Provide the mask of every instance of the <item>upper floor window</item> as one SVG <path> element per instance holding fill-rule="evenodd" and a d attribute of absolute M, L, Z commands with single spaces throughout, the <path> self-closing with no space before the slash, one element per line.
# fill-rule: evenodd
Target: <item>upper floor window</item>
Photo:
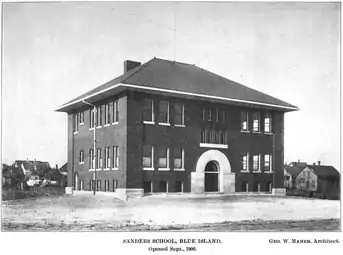
<path fill-rule="evenodd" d="M 79 163 L 82 164 L 84 163 L 84 151 L 82 150 L 80 150 L 79 159 Z"/>
<path fill-rule="evenodd" d="M 256 112 L 255 114 L 254 112 L 253 119 L 253 131 L 255 132 L 259 132 L 260 130 L 260 113 Z"/>
<path fill-rule="evenodd" d="M 174 125 L 178 125 L 183 126 L 184 124 L 184 104 L 180 103 L 175 103 L 174 106 Z"/>
<path fill-rule="evenodd" d="M 220 120 L 220 109 L 218 108 L 216 108 L 216 122 L 219 122 Z"/>
<path fill-rule="evenodd" d="M 205 130 L 202 130 L 201 133 L 201 143 L 206 143 L 206 139 Z"/>
<path fill-rule="evenodd" d="M 113 123 L 118 123 L 119 121 L 119 101 L 117 100 L 118 101 L 114 101 L 113 104 Z"/>
<path fill-rule="evenodd" d="M 203 120 L 204 121 L 206 117 L 205 118 L 206 114 L 205 108 L 202 107 L 201 110 L 201 120 Z"/>
<path fill-rule="evenodd" d="M 104 107 L 100 106 L 97 108 L 97 121 L 96 123 L 97 127 L 101 127 L 102 125 L 102 108 Z"/>
<path fill-rule="evenodd" d="M 264 132 L 267 133 L 272 133 L 272 121 L 271 114 L 269 113 L 267 113 L 264 118 Z"/>
<path fill-rule="evenodd" d="M 208 111 L 208 121 L 212 121 L 212 108 L 209 108 Z"/>
<path fill-rule="evenodd" d="M 158 158 L 158 166 L 160 170 L 163 169 L 169 169 L 169 148 L 164 147 L 160 147 L 157 152 Z"/>
<path fill-rule="evenodd" d="M 89 169 L 94 169 L 94 153 L 93 149 L 90 149 L 89 152 Z"/>
<path fill-rule="evenodd" d="M 105 156 L 104 167 L 105 169 L 109 169 L 110 167 L 110 149 L 109 147 L 105 147 Z"/>
<path fill-rule="evenodd" d="M 154 161 L 154 147 L 149 145 L 143 145 L 143 169 L 153 169 L 154 165 L 153 163 Z"/>
<path fill-rule="evenodd" d="M 146 99 L 144 100 L 143 111 L 143 122 L 154 123 L 154 101 L 151 99 Z"/>
<path fill-rule="evenodd" d="M 174 170 L 183 170 L 184 168 L 184 149 L 182 148 L 174 148 Z"/>
<path fill-rule="evenodd" d="M 160 101 L 159 104 L 159 123 L 165 124 L 169 124 L 169 102 L 165 101 Z"/>
<path fill-rule="evenodd" d="M 241 130 L 244 131 L 248 131 L 248 112 L 244 111 L 246 112 L 241 112 Z"/>
<path fill-rule="evenodd" d="M 258 154 L 254 155 L 253 156 L 253 171 L 260 171 L 260 155 Z"/>
<path fill-rule="evenodd" d="M 80 125 L 84 124 L 84 111 L 80 112 L 79 113 L 79 123 Z"/>
<path fill-rule="evenodd" d="M 248 172 L 249 170 L 249 153 L 246 154 L 242 156 L 241 157 L 241 171 L 244 172 Z"/>
<path fill-rule="evenodd" d="M 223 109 L 223 111 L 221 111 L 221 119 L 222 123 L 225 123 L 226 119 L 226 113 Z"/>
<path fill-rule="evenodd" d="M 79 114 L 77 113 L 78 114 L 74 114 L 73 122 L 74 132 L 78 132 L 79 126 L 78 128 L 79 122 Z"/>
<path fill-rule="evenodd" d="M 112 103 L 109 103 L 105 105 L 105 125 L 109 125 L 111 122 L 111 117 Z"/>
<path fill-rule="evenodd" d="M 273 171 L 272 170 L 272 166 L 271 162 L 272 158 L 271 154 L 265 154 L 264 157 L 264 171 L 269 172 Z"/>
<path fill-rule="evenodd" d="M 113 167 L 114 169 L 118 169 L 119 165 L 119 147 L 117 146 L 113 146 Z"/>
<path fill-rule="evenodd" d="M 95 124 L 95 119 L 94 116 L 95 118 L 95 114 L 94 110 L 95 112 L 94 108 L 91 108 L 90 111 L 90 128 L 94 128 Z"/>

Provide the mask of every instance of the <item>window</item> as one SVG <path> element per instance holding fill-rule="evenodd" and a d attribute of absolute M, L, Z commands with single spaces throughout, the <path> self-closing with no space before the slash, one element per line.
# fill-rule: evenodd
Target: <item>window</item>
<path fill-rule="evenodd" d="M 78 114 L 74 114 L 74 118 L 73 122 L 74 130 L 75 133 L 79 131 L 78 130 L 79 126 L 78 128 L 79 122 L 79 114 L 77 113 Z"/>
<path fill-rule="evenodd" d="M 209 108 L 208 113 L 208 121 L 212 121 L 212 108 Z"/>
<path fill-rule="evenodd" d="M 165 124 L 169 124 L 169 103 L 166 101 L 160 101 L 159 104 L 159 123 Z"/>
<path fill-rule="evenodd" d="M 253 171 L 260 171 L 260 155 L 253 155 Z"/>
<path fill-rule="evenodd" d="M 174 119 L 175 117 L 174 121 L 174 125 L 184 126 L 182 125 L 184 125 L 184 105 L 180 103 L 176 103 L 174 106 L 174 112 L 175 110 L 174 115 L 175 113 Z"/>
<path fill-rule="evenodd" d="M 158 147 L 158 165 L 159 169 L 164 169 L 169 170 L 169 148 L 164 147 L 160 147 L 159 149 Z"/>
<path fill-rule="evenodd" d="M 111 122 L 111 113 L 112 103 L 109 103 L 105 105 L 105 125 L 109 125 Z"/>
<path fill-rule="evenodd" d="M 109 169 L 110 167 L 110 149 L 109 147 L 105 147 L 105 158 L 104 165 L 105 169 Z"/>
<path fill-rule="evenodd" d="M 254 192 L 260 192 L 260 183 L 259 182 L 255 182 L 254 185 Z"/>
<path fill-rule="evenodd" d="M 97 110 L 97 127 L 101 127 L 102 125 L 102 106 L 99 106 Z"/>
<path fill-rule="evenodd" d="M 271 126 L 272 128 L 271 124 L 272 124 L 271 114 L 267 113 L 265 116 L 264 121 L 264 132 L 267 133 L 272 133 L 272 129 Z"/>
<path fill-rule="evenodd" d="M 113 146 L 113 167 L 114 169 L 118 169 L 119 165 L 119 147 L 117 146 Z"/>
<path fill-rule="evenodd" d="M 97 166 L 96 164 L 97 169 L 101 169 L 102 167 L 102 159 L 101 150 L 99 147 L 97 150 Z"/>
<path fill-rule="evenodd" d="M 248 112 L 242 112 L 241 115 L 241 130 L 244 131 L 248 131 Z"/>
<path fill-rule="evenodd" d="M 84 163 L 84 151 L 82 150 L 80 150 L 79 159 L 79 163 L 82 164 Z"/>
<path fill-rule="evenodd" d="M 89 190 L 92 191 L 94 190 L 94 187 L 93 182 L 95 181 L 91 180 L 89 182 Z"/>
<path fill-rule="evenodd" d="M 241 185 L 241 192 L 248 192 L 248 183 L 247 182 L 243 182 Z"/>
<path fill-rule="evenodd" d="M 174 148 L 174 170 L 184 170 L 184 149 L 182 148 Z"/>
<path fill-rule="evenodd" d="M 206 114 L 205 108 L 201 108 L 201 120 L 203 120 L 204 122 Z"/>
<path fill-rule="evenodd" d="M 219 108 L 216 108 L 216 122 L 219 122 L 220 120 L 220 112 Z"/>
<path fill-rule="evenodd" d="M 221 144 L 227 144 L 226 137 L 227 137 L 226 132 L 227 131 L 225 131 L 221 133 L 221 137 L 220 141 L 221 139 Z"/>
<path fill-rule="evenodd" d="M 272 166 L 271 162 L 272 156 L 269 154 L 265 154 L 264 157 L 264 171 L 270 172 L 272 171 L 272 167 L 270 166 Z"/>
<path fill-rule="evenodd" d="M 113 123 L 118 123 L 119 121 L 119 101 L 117 100 L 118 101 L 114 101 L 113 106 Z"/>
<path fill-rule="evenodd" d="M 80 190 L 83 191 L 84 189 L 84 181 L 81 180 L 80 183 Z"/>
<path fill-rule="evenodd" d="M 220 131 L 215 131 L 215 143 L 220 144 L 221 144 L 219 132 L 220 134 Z"/>
<path fill-rule="evenodd" d="M 207 143 L 213 143 L 214 135 L 212 130 L 207 130 Z"/>
<path fill-rule="evenodd" d="M 89 169 L 94 169 L 94 153 L 93 149 L 90 149 L 89 152 Z"/>
<path fill-rule="evenodd" d="M 221 113 L 221 118 L 223 123 L 225 123 L 226 117 L 226 112 L 223 110 Z"/>
<path fill-rule="evenodd" d="M 91 107 L 90 112 L 90 128 L 94 128 L 95 124 L 94 112 L 94 108 L 92 109 Z"/>
<path fill-rule="evenodd" d="M 260 130 L 260 113 L 254 113 L 253 118 L 253 131 L 255 132 L 259 132 Z"/>
<path fill-rule="evenodd" d="M 84 112 L 83 111 L 78 113 L 79 115 L 79 125 L 85 124 L 84 123 Z"/>
<path fill-rule="evenodd" d="M 97 180 L 96 185 L 97 183 L 96 188 L 97 191 L 101 191 L 101 180 Z"/>
<path fill-rule="evenodd" d="M 268 192 L 272 192 L 272 183 L 271 182 L 267 182 L 267 188 Z"/>
<path fill-rule="evenodd" d="M 143 105 L 143 122 L 150 123 L 154 123 L 154 101 L 151 99 L 145 99 Z"/>
<path fill-rule="evenodd" d="M 175 192 L 183 192 L 183 182 L 177 181 L 175 183 Z"/>
<path fill-rule="evenodd" d="M 153 182 L 149 181 L 145 181 L 144 184 L 144 193 L 152 193 L 153 191 Z"/>
<path fill-rule="evenodd" d="M 205 132 L 204 130 L 202 131 L 201 132 L 201 143 L 206 143 L 206 139 Z"/>
<path fill-rule="evenodd" d="M 168 182 L 164 181 L 160 181 L 159 184 L 159 191 L 162 192 L 168 192 Z"/>
<path fill-rule="evenodd" d="M 249 172 L 249 153 L 246 154 L 241 157 L 241 171 L 244 172 Z"/>
<path fill-rule="evenodd" d="M 150 169 L 150 170 L 154 168 L 154 162 L 153 164 L 154 158 L 154 147 L 149 145 L 143 145 L 143 169 Z"/>
<path fill-rule="evenodd" d="M 113 180 L 112 183 L 112 188 L 113 192 L 115 192 L 118 186 L 118 181 L 117 180 Z"/>
<path fill-rule="evenodd" d="M 104 191 L 107 192 L 109 191 L 109 180 L 105 180 L 105 184 Z"/>

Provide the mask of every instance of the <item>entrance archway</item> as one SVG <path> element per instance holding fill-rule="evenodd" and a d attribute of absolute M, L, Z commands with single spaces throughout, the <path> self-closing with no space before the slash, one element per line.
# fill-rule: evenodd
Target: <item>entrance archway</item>
<path fill-rule="evenodd" d="M 231 167 L 230 163 L 228 159 L 224 153 L 218 150 L 212 149 L 204 152 L 199 158 L 196 165 L 196 171 L 191 173 L 191 192 L 200 194 L 205 192 L 216 191 L 222 193 L 231 193 L 235 191 L 235 174 L 231 172 Z"/>
<path fill-rule="evenodd" d="M 205 192 L 218 192 L 219 190 L 219 167 L 217 162 L 213 161 L 210 161 L 206 164 L 205 169 Z"/>
<path fill-rule="evenodd" d="M 74 190 L 79 190 L 79 178 L 78 173 L 75 173 L 74 178 Z"/>

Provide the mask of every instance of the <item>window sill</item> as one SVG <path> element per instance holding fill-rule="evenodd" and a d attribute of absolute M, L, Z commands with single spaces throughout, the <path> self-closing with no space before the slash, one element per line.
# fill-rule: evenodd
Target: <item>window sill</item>
<path fill-rule="evenodd" d="M 174 168 L 174 171 L 185 171 L 185 169 L 183 168 Z"/>
<path fill-rule="evenodd" d="M 153 121 L 143 121 L 143 124 L 148 124 L 153 125 L 156 123 Z"/>
<path fill-rule="evenodd" d="M 97 126 L 97 130 L 98 129 L 102 128 L 102 126 Z"/>
<path fill-rule="evenodd" d="M 90 131 L 95 129 L 94 128 L 93 126 L 93 128 L 89 128 Z"/>
<path fill-rule="evenodd" d="M 253 134 L 263 134 L 259 131 L 253 131 Z"/>
<path fill-rule="evenodd" d="M 102 168 L 99 168 L 95 170 L 97 171 L 97 172 L 102 170 Z"/>
<path fill-rule="evenodd" d="M 185 125 L 181 124 L 176 124 L 173 126 L 177 127 L 181 127 L 182 128 L 187 127 Z"/>
<path fill-rule="evenodd" d="M 267 132 L 266 132 L 263 134 L 269 135 L 273 135 L 273 133 Z"/>
<path fill-rule="evenodd" d="M 169 123 L 159 123 L 161 122 L 157 123 L 162 126 L 171 126 L 171 124 Z"/>
<path fill-rule="evenodd" d="M 250 173 L 250 171 L 244 170 L 239 171 L 242 173 Z"/>
<path fill-rule="evenodd" d="M 112 125 L 117 125 L 118 123 L 119 122 L 116 122 L 112 123 Z"/>
<path fill-rule="evenodd" d="M 253 173 L 262 173 L 261 170 L 256 171 L 258 170 L 253 170 Z"/>
<path fill-rule="evenodd" d="M 273 174 L 273 171 L 264 171 L 264 173 L 269 174 Z"/>
<path fill-rule="evenodd" d="M 143 167 L 143 170 L 146 171 L 154 171 L 154 168 L 152 166 L 151 168 Z"/>
<path fill-rule="evenodd" d="M 73 134 L 78 134 L 78 131 L 74 131 Z"/>
<path fill-rule="evenodd" d="M 94 172 L 94 169 L 90 169 L 88 170 Z"/>
<path fill-rule="evenodd" d="M 113 171 L 119 170 L 119 168 L 117 167 L 112 168 Z"/>
<path fill-rule="evenodd" d="M 200 143 L 200 147 L 214 148 L 218 148 L 227 149 L 228 147 L 228 145 L 226 144 L 218 144 L 204 143 Z"/>
<path fill-rule="evenodd" d="M 105 168 L 102 170 L 107 171 L 111 170 L 109 169 L 111 168 Z"/>
<path fill-rule="evenodd" d="M 250 133 L 250 131 L 248 130 L 241 130 L 241 133 Z"/>
<path fill-rule="evenodd" d="M 158 168 L 158 171 L 170 171 L 170 168 Z"/>
<path fill-rule="evenodd" d="M 79 162 L 79 164 L 84 164 L 84 162 Z"/>
<path fill-rule="evenodd" d="M 106 124 L 106 125 L 103 126 L 106 127 L 110 126 L 110 124 Z"/>
<path fill-rule="evenodd" d="M 79 123 L 79 125 L 84 125 L 84 123 Z"/>

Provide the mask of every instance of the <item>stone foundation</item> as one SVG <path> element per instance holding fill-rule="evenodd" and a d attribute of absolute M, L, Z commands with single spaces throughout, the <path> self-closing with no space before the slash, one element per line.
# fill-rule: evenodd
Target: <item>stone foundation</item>
<path fill-rule="evenodd" d="M 65 194 L 68 195 L 72 195 L 73 193 L 73 187 L 65 187 Z"/>
<path fill-rule="evenodd" d="M 273 188 L 272 190 L 272 194 L 278 196 L 286 196 L 286 189 L 284 188 Z"/>
<path fill-rule="evenodd" d="M 224 173 L 223 180 L 223 188 L 222 193 L 226 194 L 230 194 L 235 192 L 235 173 Z"/>

